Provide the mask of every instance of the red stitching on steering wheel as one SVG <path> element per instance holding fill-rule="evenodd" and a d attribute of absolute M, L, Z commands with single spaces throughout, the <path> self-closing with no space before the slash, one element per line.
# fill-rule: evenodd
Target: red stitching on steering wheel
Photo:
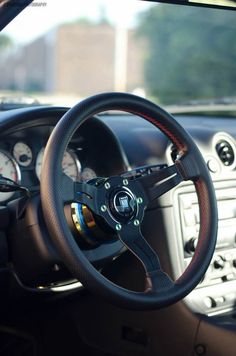
<path fill-rule="evenodd" d="M 141 116 L 142 117 L 151 123 L 158 128 L 165 134 L 167 135 L 172 142 L 176 145 L 179 150 L 185 150 L 185 145 L 170 131 L 163 125 L 161 123 L 157 122 L 157 120 L 146 114 L 141 113 L 137 111 L 131 110 L 129 112 L 135 115 Z"/>

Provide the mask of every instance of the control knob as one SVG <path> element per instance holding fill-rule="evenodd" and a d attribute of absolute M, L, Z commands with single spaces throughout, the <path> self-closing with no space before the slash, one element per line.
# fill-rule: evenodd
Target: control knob
<path fill-rule="evenodd" d="M 217 256 L 216 257 L 213 264 L 215 269 L 221 270 L 223 269 L 225 265 L 225 261 L 223 257 L 219 255 Z"/>
<path fill-rule="evenodd" d="M 217 305 L 216 300 L 212 297 L 208 296 L 204 298 L 204 302 L 205 306 L 209 309 L 211 308 L 215 308 Z"/>
<path fill-rule="evenodd" d="M 196 238 L 192 238 L 186 243 L 185 248 L 186 252 L 191 253 L 189 254 L 193 254 L 195 252 L 198 241 L 198 239 Z"/>

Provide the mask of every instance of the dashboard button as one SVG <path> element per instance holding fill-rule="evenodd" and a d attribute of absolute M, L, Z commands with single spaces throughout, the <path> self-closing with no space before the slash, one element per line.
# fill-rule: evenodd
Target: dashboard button
<path fill-rule="evenodd" d="M 215 159 L 211 158 L 213 159 L 208 160 L 207 164 L 208 168 L 211 173 L 217 173 L 220 169 L 220 167 L 218 163 Z"/>
<path fill-rule="evenodd" d="M 205 305 L 208 309 L 213 308 L 215 308 L 217 305 L 215 299 L 211 297 L 205 297 L 204 299 L 204 303 Z"/>
<path fill-rule="evenodd" d="M 222 277 L 222 279 L 224 282 L 231 281 L 235 279 L 235 277 L 233 273 L 230 273 Z"/>
<path fill-rule="evenodd" d="M 215 298 L 215 303 L 216 301 L 217 306 L 219 306 L 223 304 L 224 304 L 225 300 L 226 299 L 222 296 L 218 296 L 220 297 Z"/>

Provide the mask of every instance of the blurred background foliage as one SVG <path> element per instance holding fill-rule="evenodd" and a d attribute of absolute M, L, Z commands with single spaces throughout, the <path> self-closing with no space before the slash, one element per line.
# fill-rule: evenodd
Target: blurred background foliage
<path fill-rule="evenodd" d="M 1 34 L 0 39 L 0 51 L 2 52 L 12 47 L 13 45 L 13 41 L 10 36 L 9 36 L 5 34 Z"/>
<path fill-rule="evenodd" d="M 144 62 L 145 68 L 145 86 L 149 96 L 158 101 L 165 104 L 188 101 L 194 99 L 208 99 L 224 97 L 236 97 L 236 43 L 235 39 L 236 33 L 236 29 L 235 12 L 183 6 L 177 6 L 159 5 L 143 13 L 139 19 L 138 30 L 139 36 L 145 37 L 148 44 L 148 49 L 145 54 Z"/>

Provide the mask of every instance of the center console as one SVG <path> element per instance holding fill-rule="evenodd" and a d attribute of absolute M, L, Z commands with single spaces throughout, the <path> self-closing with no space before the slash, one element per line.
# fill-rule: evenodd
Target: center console
<path fill-rule="evenodd" d="M 232 310 L 236 302 L 236 186 L 227 187 L 216 189 L 216 195 L 218 206 L 218 232 L 216 249 L 210 265 L 204 277 L 198 286 L 186 299 L 186 301 L 194 311 L 210 315 L 215 315 Z M 178 192 L 177 197 L 178 212 L 181 230 L 180 236 L 183 252 L 183 271 L 190 262 L 196 247 L 200 223 L 198 201 L 195 191 L 187 192 L 183 190 Z"/>

